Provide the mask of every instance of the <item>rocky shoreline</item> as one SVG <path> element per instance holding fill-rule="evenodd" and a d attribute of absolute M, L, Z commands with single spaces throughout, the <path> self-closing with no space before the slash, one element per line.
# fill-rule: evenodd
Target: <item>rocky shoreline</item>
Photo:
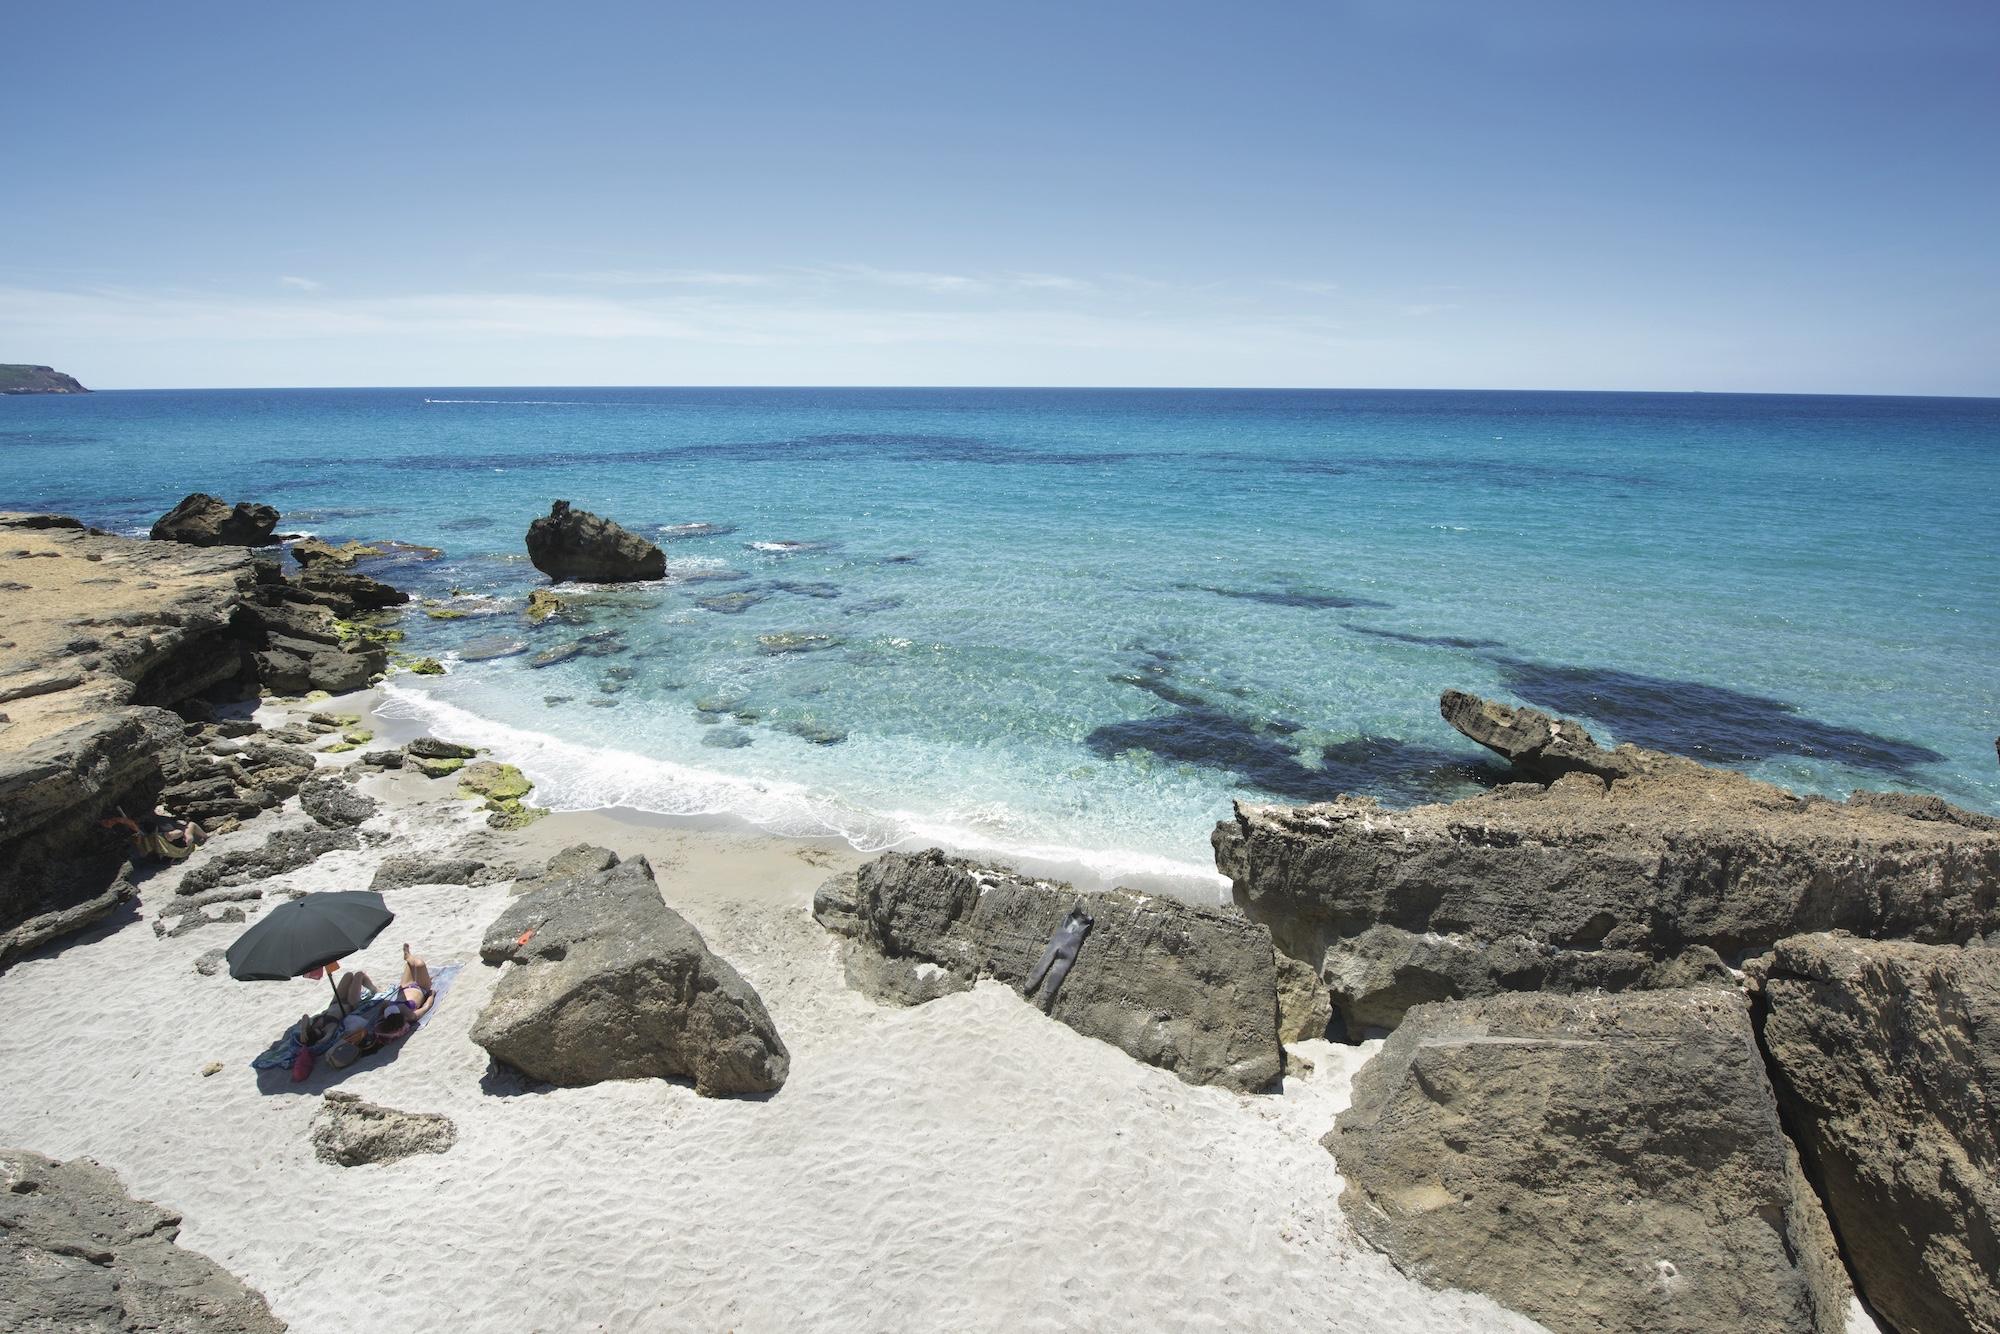
<path fill-rule="evenodd" d="M 520 771 L 443 737 L 380 746 L 363 690 L 390 666 L 398 591 L 357 567 L 381 552 L 294 542 L 292 572 L 268 553 L 280 515 L 195 494 L 139 542 L 48 515 L 0 515 L 0 568 L 12 609 L 0 654 L 0 971 L 54 964 L 47 946 L 125 910 L 148 918 L 162 950 L 314 888 L 372 886 L 399 906 L 435 902 L 469 955 L 458 1059 L 487 1063 L 472 1098 L 662 1084 L 722 1105 L 708 1123 L 731 1144 L 730 1113 L 824 1096 L 825 1014 L 915 1032 L 975 1015 L 1040 1051 L 1079 1041 L 1251 1126 L 1298 1097 L 1335 1097 L 1319 1073 L 1371 1051 L 1351 1090 L 1286 1130 L 1344 1190 L 1337 1215 L 1415 1281 L 1484 1295 L 1552 1330 L 1849 1330 L 1859 1296 L 1887 1330 L 2000 1329 L 2000 1143 L 2000 820 L 1906 793 L 1810 798 L 1661 752 L 1602 746 L 1577 722 L 1449 691 L 1443 721 L 1508 761 L 1513 781 L 1464 801 L 1394 810 L 1355 796 L 1301 807 L 1239 805 L 1212 840 L 1235 902 L 1218 910 L 1124 890 L 1088 891 L 931 851 L 860 858 L 836 849 L 806 914 L 777 918 L 749 886 L 723 914 L 678 869 L 692 843 L 645 855 L 586 841 L 556 845 Z M 337 1169 L 461 1154 L 465 1119 L 329 1094 L 311 1130 L 320 1161 Z M 653 579 L 658 549 L 561 502 L 529 531 L 536 564 L 552 577 Z M 183 865 L 145 874 L 99 820 L 162 802 L 215 837 Z M 1063 972 L 1042 983 L 1051 945 L 1079 919 Z M 211 947 L 180 969 L 206 987 L 222 966 Z"/>
<path fill-rule="evenodd" d="M 232 702 L 254 700 L 262 689 L 283 693 L 359 690 L 387 666 L 387 651 L 368 637 L 367 614 L 407 599 L 365 574 L 303 571 L 289 578 L 277 561 L 238 545 L 191 545 L 182 539 L 138 543 L 57 515 L 0 515 L 0 570 L 10 612 L 0 653 L 0 964 L 105 915 L 131 896 L 125 846 L 98 825 L 120 807 L 144 813 L 160 802 L 214 830 L 290 799 L 313 768 L 310 755 L 263 739 L 256 727 L 217 713 Z"/>
<path fill-rule="evenodd" d="M 1299 808 L 1239 806 L 1213 839 L 1238 906 L 1319 977 L 1349 1035 L 1394 1030 L 1328 1142 L 1350 1180 L 1349 1218 L 1410 1271 L 1491 1294 L 1555 1329 L 1844 1328 L 1848 1277 L 1825 1245 L 1821 1201 L 1863 1297 L 1891 1329 L 1967 1331 L 2000 1327 L 2000 1157 L 1992 1132 L 2000 1082 L 2000 820 L 1909 794 L 1855 792 L 1845 803 L 1806 797 L 1658 751 L 1601 747 L 1579 723 L 1446 691 L 1444 720 L 1509 761 L 1520 781 L 1450 805 L 1388 810 L 1363 797 Z M 1763 1204 L 1702 1194 L 1702 1181 L 1735 1189 L 1755 1174 L 1714 1160 L 1716 1134 L 1698 1129 L 1733 1102 L 1767 1168 Z M 1785 1236 L 1779 1251 L 1728 1241 L 1714 1219 L 1761 1215 Z M 1590 1187 L 1645 1218 L 1529 1223 L 1574 1211 Z M 1603 1236 L 1644 1235 L 1672 1275 L 1630 1252 L 1605 1271 Z M 1727 1063 L 1741 1068 L 1729 1090 L 1709 1081 Z"/>

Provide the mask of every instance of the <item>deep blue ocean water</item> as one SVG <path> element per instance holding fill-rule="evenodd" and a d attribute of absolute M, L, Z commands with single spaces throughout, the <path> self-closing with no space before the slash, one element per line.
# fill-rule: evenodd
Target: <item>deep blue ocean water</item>
<path fill-rule="evenodd" d="M 1673 749 L 1806 791 L 1909 787 L 1988 811 L 2000 806 L 2000 400 L 1393 391 L 399 390 L 152 392 L 0 399 L 0 508 L 54 510 L 135 532 L 193 489 L 278 505 L 288 530 L 439 545 L 448 556 L 381 572 L 466 618 L 404 617 L 408 650 L 447 657 L 449 677 L 394 676 L 391 708 L 518 755 L 550 804 L 743 814 L 789 832 L 836 830 L 870 848 L 912 839 L 1012 852 L 1119 877 L 1207 865 L 1207 833 L 1233 796 L 1301 802 L 1353 790 L 1401 802 L 1463 795 L 1493 773 L 1436 715 L 1439 690 L 1455 686 L 1583 718 L 1601 738 Z M 666 584 L 586 599 L 582 622 L 528 627 L 519 607 L 539 577 L 524 559 L 525 526 L 559 496 L 662 540 L 673 576 Z M 526 643 L 531 654 L 589 635 L 595 653 L 536 669 L 526 653 L 473 662 L 449 655 Z M 760 636 L 824 635 L 816 652 L 772 653 Z"/>

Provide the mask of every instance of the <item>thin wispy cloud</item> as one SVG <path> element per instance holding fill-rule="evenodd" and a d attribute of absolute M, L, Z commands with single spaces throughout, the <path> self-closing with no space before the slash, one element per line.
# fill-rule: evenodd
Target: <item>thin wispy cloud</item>
<path fill-rule="evenodd" d="M 312 292 L 322 290 L 324 283 L 306 277 L 291 275 L 283 275 L 278 280 L 281 285 L 301 291 Z"/>
<path fill-rule="evenodd" d="M 546 273 L 539 275 L 544 280 L 590 286 L 614 286 L 760 287 L 776 285 L 785 279 L 777 273 L 739 272 L 691 269 L 604 269 L 573 272 Z"/>
<path fill-rule="evenodd" d="M 541 281 L 586 287 L 663 287 L 784 289 L 813 295 L 847 289 L 873 289 L 964 297 L 1033 293 L 1087 294 L 1101 290 L 1100 283 L 1072 276 L 1040 272 L 954 272 L 888 268 L 862 263 L 848 262 L 779 268 L 767 271 L 741 271 L 680 268 L 615 268 L 541 273 Z"/>
<path fill-rule="evenodd" d="M 871 284 L 902 289 L 910 289 L 940 294 L 965 294 L 990 292 L 995 285 L 989 280 L 968 275 L 914 270 L 885 269 L 863 264 L 840 264 L 818 269 L 818 273 L 831 277 L 852 279 Z"/>
<path fill-rule="evenodd" d="M 1347 337 L 1334 325 L 1312 317 L 1124 308 L 1078 309 L 1069 303 L 999 307 L 784 301 L 690 293 L 650 296 L 593 294 L 449 293 L 380 297 L 334 297 L 305 304 L 183 289 L 152 291 L 107 287 L 69 291 L 0 287 L 0 334 L 33 329 L 39 336 L 127 342 L 212 340 L 217 341 L 398 337 L 456 341 L 508 339 L 691 342 L 745 346 L 880 346 L 941 343 L 1138 350 L 1209 346 L 1333 344 Z"/>

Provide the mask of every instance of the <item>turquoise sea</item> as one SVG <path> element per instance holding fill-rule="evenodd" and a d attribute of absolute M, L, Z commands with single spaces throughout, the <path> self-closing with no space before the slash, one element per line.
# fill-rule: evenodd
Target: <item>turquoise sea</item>
<path fill-rule="evenodd" d="M 0 507 L 59 511 L 134 532 L 194 489 L 278 505 L 288 530 L 436 545 L 448 555 L 380 572 L 465 618 L 404 617 L 408 650 L 447 658 L 448 677 L 392 677 L 391 710 L 517 755 L 548 805 L 738 814 L 787 832 L 835 831 L 870 849 L 913 840 L 995 852 L 1093 879 L 1201 880 L 1209 830 L 1233 797 L 1300 802 L 1356 790 L 1398 803 L 1467 794 L 1494 772 L 1436 716 L 1438 691 L 1454 686 L 1583 718 L 1601 738 L 1672 749 L 1810 792 L 1911 788 L 1987 811 L 2000 805 L 2000 400 L 1396 391 L 402 389 L 163 392 L 0 398 Z M 670 558 L 667 584 L 582 598 L 578 617 L 530 628 L 519 609 L 540 578 L 524 559 L 523 531 L 558 496 L 658 539 Z M 532 657 L 579 640 L 587 651 L 543 668 Z M 814 651 L 771 652 L 793 633 Z"/>

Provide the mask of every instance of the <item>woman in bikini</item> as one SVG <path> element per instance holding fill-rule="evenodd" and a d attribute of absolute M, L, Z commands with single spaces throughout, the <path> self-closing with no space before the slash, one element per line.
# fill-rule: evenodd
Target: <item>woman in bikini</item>
<path fill-rule="evenodd" d="M 375 997 L 374 983 L 365 970 L 348 971 L 337 983 L 335 1003 L 319 1016 L 304 1016 L 299 1027 L 300 1040 L 310 1046 L 326 1034 L 330 1023 L 344 1030 L 345 1039 L 357 1047 L 373 1048 L 369 1043 L 406 1035 L 434 1004 L 431 974 L 425 959 L 414 954 L 407 943 L 403 947 L 404 966 L 401 982 L 372 1027 L 351 1012 Z"/>
<path fill-rule="evenodd" d="M 403 974 L 395 995 L 376 1022 L 374 1035 L 380 1040 L 404 1036 L 428 1013 L 435 1000 L 430 971 L 424 959 L 414 954 L 407 943 L 403 947 Z"/>

